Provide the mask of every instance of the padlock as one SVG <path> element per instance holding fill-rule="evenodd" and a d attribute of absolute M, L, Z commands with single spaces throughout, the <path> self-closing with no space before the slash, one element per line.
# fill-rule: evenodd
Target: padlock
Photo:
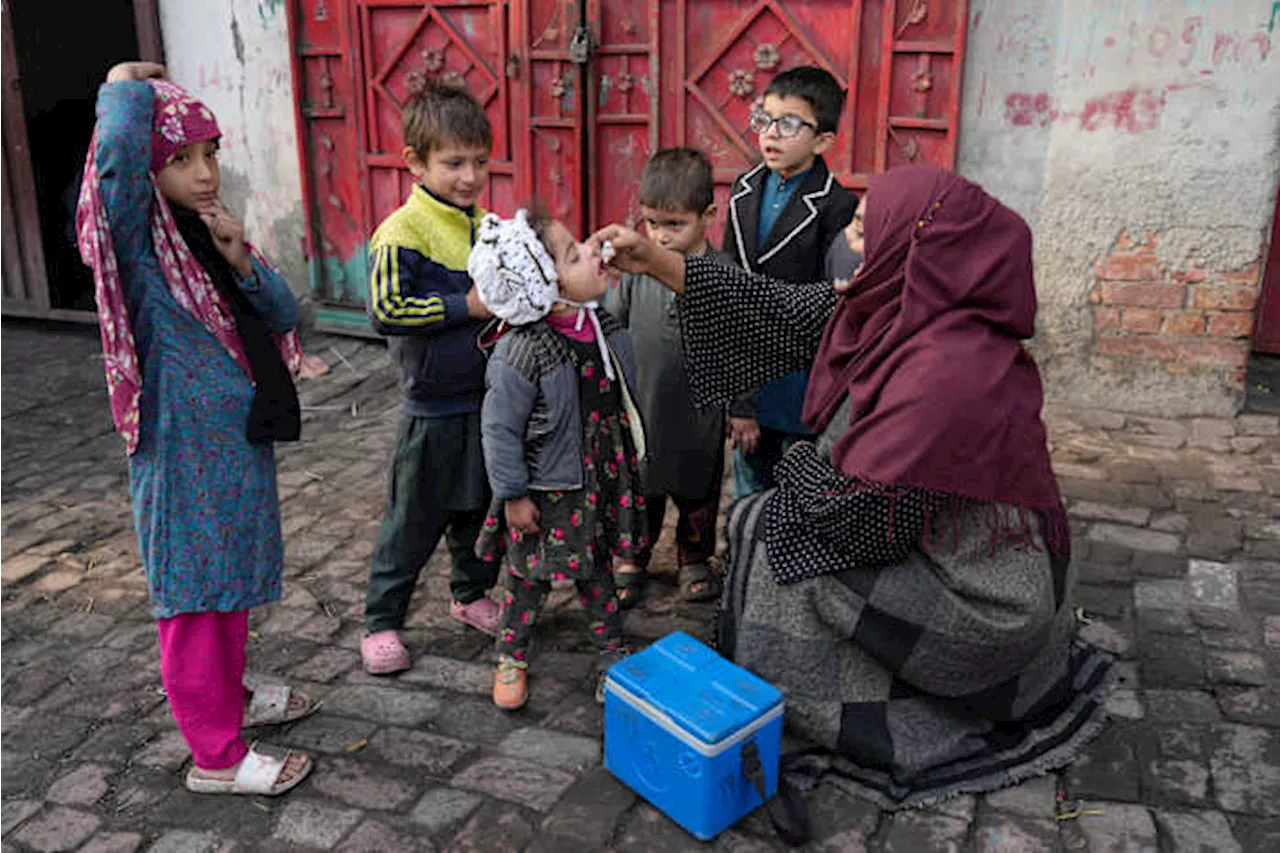
<path fill-rule="evenodd" d="M 568 47 L 568 56 L 570 61 L 576 64 L 584 65 L 588 62 L 591 50 L 591 35 L 588 29 L 580 26 L 575 30 Z"/>

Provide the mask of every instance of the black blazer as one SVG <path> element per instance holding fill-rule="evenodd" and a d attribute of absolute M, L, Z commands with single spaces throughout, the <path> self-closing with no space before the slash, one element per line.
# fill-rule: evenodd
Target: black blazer
<path fill-rule="evenodd" d="M 856 195 L 837 181 L 820 155 L 781 213 L 762 245 L 757 246 L 760 207 L 765 181 L 770 172 L 763 162 L 739 177 L 732 185 L 723 250 L 735 264 L 749 271 L 796 283 L 817 281 L 825 278 L 824 260 L 831 243 L 851 221 L 858 202 Z M 735 417 L 755 417 L 755 395 L 753 391 L 730 404 L 730 414 Z"/>

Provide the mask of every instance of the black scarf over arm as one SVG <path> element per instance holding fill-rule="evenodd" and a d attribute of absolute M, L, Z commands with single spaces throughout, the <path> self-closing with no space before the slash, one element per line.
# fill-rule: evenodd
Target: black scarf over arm
<path fill-rule="evenodd" d="M 273 441 L 297 441 L 300 435 L 300 408 L 296 388 L 277 346 L 274 333 L 240 288 L 236 273 L 217 248 L 206 224 L 196 212 L 177 205 L 171 205 L 177 228 L 193 255 L 205 270 L 230 309 L 249 362 L 255 387 L 246 433 L 250 443 L 269 443 Z"/>

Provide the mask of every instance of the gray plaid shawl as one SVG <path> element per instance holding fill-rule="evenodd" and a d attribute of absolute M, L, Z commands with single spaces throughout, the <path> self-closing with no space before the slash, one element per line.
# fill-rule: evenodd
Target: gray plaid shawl
<path fill-rule="evenodd" d="M 957 519 L 960 548 L 931 554 L 918 549 L 898 564 L 884 568 L 842 571 L 791 584 L 779 584 L 769 569 L 762 514 L 774 490 L 744 499 L 731 508 L 729 566 L 717 635 L 722 653 L 783 689 L 787 696 L 786 722 L 792 733 L 825 749 L 789 765 L 802 784 L 823 776 L 886 809 L 923 805 L 952 795 L 1000 788 L 1071 762 L 1106 721 L 1102 703 L 1110 685 L 1110 657 L 1077 641 L 1071 593 L 1075 577 L 1066 559 L 1051 561 L 1045 551 L 1005 544 L 984 560 L 990 533 L 974 520 Z"/>

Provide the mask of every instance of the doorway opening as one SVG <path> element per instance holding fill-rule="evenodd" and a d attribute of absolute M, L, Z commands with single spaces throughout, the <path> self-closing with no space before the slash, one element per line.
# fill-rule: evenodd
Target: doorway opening
<path fill-rule="evenodd" d="M 113 64 L 140 56 L 133 4 L 130 0 L 105 0 L 76 6 L 77 26 L 67 28 L 64 4 L 33 2 L 7 4 L 21 85 L 20 90 L 27 131 L 41 239 L 48 278 L 49 304 L 53 310 L 94 311 L 93 277 L 82 263 L 76 245 L 74 218 L 82 171 L 95 119 L 96 90 Z"/>

